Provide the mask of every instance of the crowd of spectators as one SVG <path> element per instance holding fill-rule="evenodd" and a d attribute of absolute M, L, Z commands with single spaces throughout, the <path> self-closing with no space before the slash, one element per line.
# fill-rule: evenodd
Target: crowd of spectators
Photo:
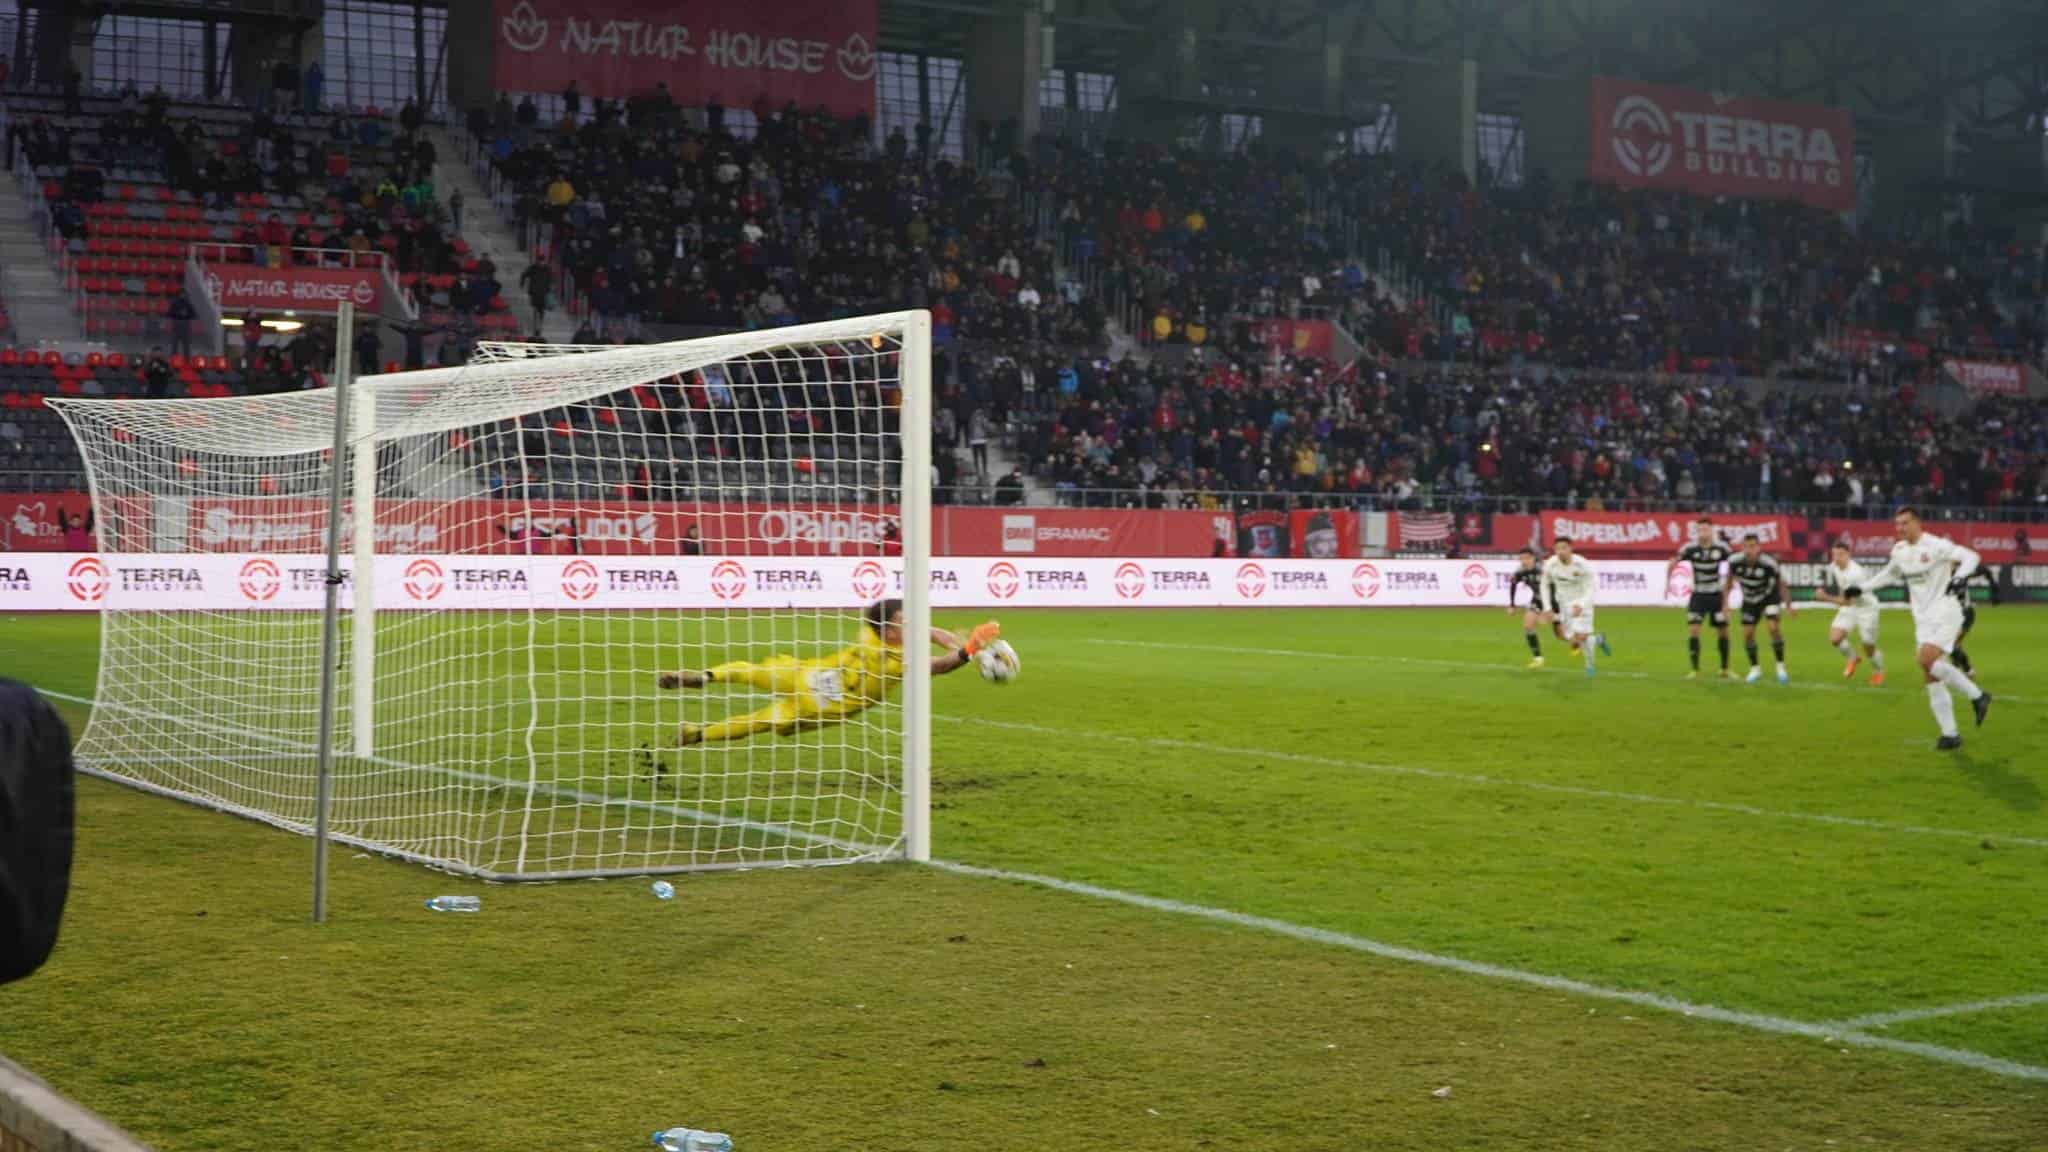
<path fill-rule="evenodd" d="M 1946 419 L 1922 401 L 1942 354 L 2038 359 L 2048 279 L 2040 251 L 1956 224 L 1916 237 L 1878 237 L 1809 207 L 1530 180 L 1524 188 L 1483 187 L 1372 155 L 1306 156 L 1256 145 L 1228 154 L 1129 142 L 1088 149 L 1054 138 L 978 150 L 977 164 L 938 155 L 926 127 L 877 139 L 872 123 L 759 102 L 749 109 L 678 105 L 662 87 L 629 101 L 587 101 L 571 87 L 545 118 L 531 97 L 472 110 L 466 126 L 494 169 L 535 262 L 516 287 L 459 243 L 460 202 L 444 203 L 431 182 L 436 155 L 413 106 L 392 117 L 288 110 L 312 79 L 279 75 L 274 102 L 227 135 L 180 122 L 164 102 L 128 93 L 98 127 L 96 165 L 76 165 L 53 212 L 60 229 L 84 229 L 95 169 L 146 169 L 212 207 L 267 193 L 325 206 L 321 225 L 275 213 L 239 223 L 236 240 L 270 261 L 313 246 L 383 251 L 418 278 L 433 315 L 480 316 L 508 289 L 526 295 L 535 329 L 566 293 L 578 313 L 577 343 L 650 339 L 649 326 L 762 327 L 917 306 L 933 311 L 941 483 L 990 484 L 992 448 L 1059 490 L 1120 492 L 1105 499 L 1180 504 L 1246 491 L 1330 498 L 1518 495 L 1579 502 L 1776 500 L 2031 505 L 2048 498 L 2048 427 L 2025 401 L 1987 398 Z M 1345 370 L 1266 347 L 1260 320 L 1326 317 L 1358 338 L 1368 357 Z M 252 386 L 293 387 L 329 350 L 306 340 L 249 359 Z M 63 166 L 77 157 L 69 127 L 35 118 L 9 127 L 32 162 Z M 1105 350 L 1112 312 L 1164 356 L 1110 359 Z M 1739 379 L 1772 374 L 1836 382 L 1826 403 L 1797 387 L 1762 390 Z M 465 338 L 424 343 L 409 331 L 407 362 L 460 359 Z M 1390 293 L 1363 253 L 1385 253 L 1409 275 Z M 1018 496 L 1023 474 L 1003 477 L 1003 496 Z"/>
<path fill-rule="evenodd" d="M 2048 509 L 2048 425 L 2026 397 L 1984 397 L 1958 417 L 1945 419 L 1922 403 L 1913 384 L 1806 395 L 1780 388 L 1756 395 L 1745 384 L 1704 376 L 1410 365 L 1334 371 L 1319 361 L 1286 359 L 1276 366 L 1219 356 L 1171 367 L 1128 360 L 1080 365 L 1060 387 L 1018 395 L 1019 445 L 1036 472 L 1078 502 L 1209 507 L 1222 492 L 1399 503 L 1416 498 L 1527 497 L 1592 508 L 1660 502 L 1778 501 L 1877 507 L 1896 502 Z"/>
<path fill-rule="evenodd" d="M 870 123 L 760 104 L 749 111 L 752 134 L 736 134 L 722 105 L 678 107 L 663 89 L 624 103 L 597 100 L 586 117 L 574 89 L 563 95 L 564 116 L 544 124 L 532 99 L 473 111 L 468 124 L 514 192 L 515 212 L 548 266 L 566 273 L 565 287 L 588 306 L 589 335 L 637 337 L 648 322 L 724 327 L 771 325 L 914 307 L 931 308 L 938 343 L 965 336 L 1013 342 L 1089 343 L 1101 337 L 1102 315 L 1072 284 L 1056 280 L 1052 251 L 1017 207 L 1014 182 L 931 154 L 927 132 L 914 144 L 900 131 L 876 145 Z M 545 306 L 548 289 L 534 284 L 528 294 L 536 310 Z"/>

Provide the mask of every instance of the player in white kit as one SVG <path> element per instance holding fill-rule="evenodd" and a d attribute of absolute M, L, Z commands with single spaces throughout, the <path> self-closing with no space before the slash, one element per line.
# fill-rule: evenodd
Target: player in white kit
<path fill-rule="evenodd" d="M 1876 596 L 1868 591 L 1870 573 L 1854 560 L 1849 543 L 1839 540 L 1830 549 L 1830 562 L 1823 566 L 1821 587 L 1816 591 L 1816 599 L 1839 606 L 1830 626 L 1828 640 L 1847 660 L 1842 674 L 1845 679 L 1852 677 L 1866 656 L 1872 662 L 1870 684 L 1881 687 L 1885 679 L 1883 654 L 1877 646 L 1879 630 L 1879 606 Z M 1849 587 L 1862 590 L 1861 595 L 1852 599 L 1844 594 Z M 1858 656 L 1852 636 L 1861 642 L 1864 655 Z"/>
<path fill-rule="evenodd" d="M 1903 582 L 1908 590 L 1918 648 L 1917 661 L 1923 670 L 1931 708 L 1941 734 L 1936 747 L 1945 751 L 1962 747 L 1962 741 L 1955 719 L 1951 688 L 1970 700 L 1978 727 L 1983 724 L 1993 698 L 1947 659 L 1963 627 L 1963 611 L 1953 587 L 1976 572 L 1981 559 L 1974 551 L 1925 531 L 1916 511 L 1902 508 L 1895 516 L 1896 540 L 1889 561 L 1864 584 L 1844 589 L 1850 599 L 1888 583 Z"/>
<path fill-rule="evenodd" d="M 1553 556 L 1544 562 L 1542 572 L 1544 599 L 1552 608 L 1562 628 L 1566 642 L 1582 654 L 1586 676 L 1591 677 L 1596 673 L 1595 646 L 1603 654 L 1612 655 L 1603 633 L 1597 630 L 1595 620 L 1595 595 L 1598 584 L 1597 576 L 1585 558 L 1575 555 L 1571 538 L 1559 536 L 1553 543 Z"/>

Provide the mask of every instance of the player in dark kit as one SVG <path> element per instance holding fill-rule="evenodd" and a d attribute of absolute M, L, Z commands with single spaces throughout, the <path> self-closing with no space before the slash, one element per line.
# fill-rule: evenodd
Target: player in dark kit
<path fill-rule="evenodd" d="M 1530 592 L 1528 606 L 1523 613 L 1525 640 L 1531 653 L 1528 669 L 1541 669 L 1545 663 L 1537 631 L 1539 625 L 1547 619 L 1551 622 L 1553 633 L 1561 640 L 1565 639 L 1555 617 L 1555 606 L 1543 603 L 1542 572 L 1535 550 L 1525 547 L 1519 553 L 1519 568 L 1509 579 L 1509 604 L 1507 610 L 1510 615 L 1515 614 L 1518 589 L 1526 586 Z"/>
<path fill-rule="evenodd" d="M 1741 611 L 1745 648 L 1751 666 L 1745 680 L 1754 682 L 1761 678 L 1762 672 L 1756 639 L 1758 621 L 1768 621 L 1776 667 L 1776 678 L 1780 684 L 1789 682 L 1780 617 L 1791 612 L 1789 592 L 1775 558 L 1762 551 L 1759 538 L 1752 532 L 1742 538 L 1742 552 L 1729 564 L 1729 576 L 1743 591 Z"/>
<path fill-rule="evenodd" d="M 1985 568 L 1980 567 L 1969 576 L 1958 582 L 1955 592 L 1963 607 L 1963 621 L 1961 630 L 1949 657 L 1950 661 L 1968 676 L 1974 676 L 1973 664 L 1961 645 L 1975 626 L 1977 611 L 1968 586 L 1980 579 L 1988 589 L 1990 603 L 1995 606 L 2001 603 L 2001 593 L 1995 577 Z"/>
<path fill-rule="evenodd" d="M 1692 578 L 1691 592 L 1687 607 L 1688 646 L 1691 669 L 1686 678 L 1697 678 L 1700 664 L 1700 635 L 1702 623 L 1711 623 L 1718 635 L 1721 677 L 1729 678 L 1730 646 L 1726 600 L 1728 595 L 1721 570 L 1734 553 L 1717 535 L 1710 519 L 1703 517 L 1695 522 L 1695 541 L 1683 547 L 1667 568 L 1667 579 L 1681 564 L 1690 566 Z"/>

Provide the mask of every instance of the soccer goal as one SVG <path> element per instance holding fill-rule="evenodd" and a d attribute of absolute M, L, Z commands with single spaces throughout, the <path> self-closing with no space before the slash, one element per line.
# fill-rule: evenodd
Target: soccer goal
<path fill-rule="evenodd" d="M 930 409 L 928 316 L 910 312 L 654 345 L 585 347 L 487 343 L 469 366 L 357 378 L 346 402 L 346 449 L 335 459 L 336 390 L 198 400 L 54 400 L 84 453 L 103 552 L 74 562 L 74 594 L 102 599 L 97 703 L 77 753 L 82 768 L 118 781 L 306 833 L 315 829 L 329 484 L 340 469 L 342 550 L 329 823 L 334 840 L 487 878 L 543 879 L 928 857 L 929 631 Z M 905 641 L 902 682 L 847 707 L 809 706 L 795 695 L 831 685 L 780 681 L 663 691 L 661 674 L 729 665 L 801 669 L 865 640 L 871 604 L 901 597 Z M 682 727 L 749 735 L 678 748 Z"/>

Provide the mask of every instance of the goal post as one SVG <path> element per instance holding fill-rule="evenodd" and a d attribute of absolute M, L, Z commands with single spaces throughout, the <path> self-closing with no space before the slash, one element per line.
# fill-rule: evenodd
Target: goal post
<path fill-rule="evenodd" d="M 331 828 L 334 841 L 491 879 L 545 879 L 929 857 L 931 384 L 929 316 L 906 312 L 660 344 L 588 348 L 490 343 L 465 367 L 356 377 L 345 450 L 333 452 L 334 390 L 196 400 L 55 400 L 85 459 L 103 552 L 76 561 L 102 603 L 97 703 L 77 752 L 84 771 L 309 834 L 314 826 L 327 484 L 342 477 L 345 585 L 339 606 Z M 886 650 L 877 609 L 901 598 L 901 653 Z M 662 673 L 715 673 L 704 687 L 660 688 Z"/>

